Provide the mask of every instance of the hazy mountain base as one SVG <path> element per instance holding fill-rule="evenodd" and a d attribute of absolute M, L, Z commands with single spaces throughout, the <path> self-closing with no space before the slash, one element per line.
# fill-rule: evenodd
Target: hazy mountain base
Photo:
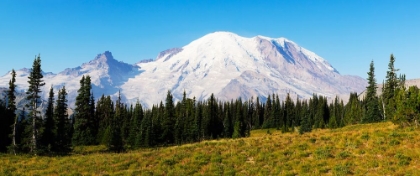
<path fill-rule="evenodd" d="M 420 129 L 410 128 L 399 128 L 388 121 L 387 123 L 380 123 L 348 126 L 340 129 L 332 130 L 317 130 L 300 136 L 297 132 L 284 134 L 276 130 L 258 130 L 252 131 L 252 137 L 234 140 L 217 140 L 179 146 L 151 149 L 143 149 L 120 154 L 104 153 L 105 147 L 95 146 L 75 149 L 73 155 L 62 157 L 40 157 L 1 155 L 0 175 L 59 175 L 63 174 L 76 175 L 206 175 L 346 175 L 350 174 L 359 175 L 420 175 Z"/>

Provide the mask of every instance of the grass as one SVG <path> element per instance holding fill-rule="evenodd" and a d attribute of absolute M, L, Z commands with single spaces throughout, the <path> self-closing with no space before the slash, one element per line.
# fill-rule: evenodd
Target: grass
<path fill-rule="evenodd" d="M 378 123 L 374 124 L 355 125 L 333 130 L 318 130 L 301 135 L 297 133 L 288 133 L 284 134 L 276 130 L 254 130 L 250 138 L 236 139 L 224 139 L 164 148 L 142 149 L 120 154 L 106 153 L 103 146 L 76 148 L 71 156 L 59 157 L 43 157 L 0 155 L 0 175 L 178 175 L 292 175 L 420 175 L 420 129 L 408 128 L 399 128 L 391 123 Z"/>

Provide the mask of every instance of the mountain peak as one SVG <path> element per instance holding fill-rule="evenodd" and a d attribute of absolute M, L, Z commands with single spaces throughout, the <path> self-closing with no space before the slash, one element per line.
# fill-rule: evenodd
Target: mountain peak
<path fill-rule="evenodd" d="M 111 52 L 109 51 L 105 51 L 104 53 L 100 54 L 97 55 L 94 60 L 95 62 L 95 60 L 100 61 L 105 61 L 105 62 L 109 60 L 115 60 L 113 57 Z"/>

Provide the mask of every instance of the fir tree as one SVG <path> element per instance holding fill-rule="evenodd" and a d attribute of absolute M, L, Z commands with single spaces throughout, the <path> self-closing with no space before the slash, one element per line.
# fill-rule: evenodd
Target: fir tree
<path fill-rule="evenodd" d="M 41 99 L 40 100 L 41 87 L 45 85 L 44 81 L 42 80 L 43 78 L 41 67 L 41 62 L 40 55 L 38 55 L 34 60 L 32 69 L 31 70 L 28 78 L 29 88 L 26 93 L 27 95 L 27 100 L 30 102 L 27 105 L 30 111 L 29 117 L 32 122 L 31 128 L 30 147 L 30 151 L 31 153 L 36 155 L 38 151 L 38 141 L 39 139 L 38 132 L 40 128 L 40 122 L 39 124 L 41 114 L 38 108 L 38 104 L 40 103 Z"/>
<path fill-rule="evenodd" d="M 380 121 L 380 117 L 379 106 L 379 101 L 377 95 L 377 87 L 376 83 L 375 74 L 374 62 L 372 61 L 371 60 L 370 69 L 368 73 L 368 86 L 366 90 L 366 98 L 365 96 L 366 109 L 364 117 L 362 120 L 363 123 L 369 123 L 376 122 Z"/>
<path fill-rule="evenodd" d="M 166 101 L 164 109 L 163 129 L 162 138 L 166 144 L 170 144 L 174 143 L 174 134 L 175 114 L 175 110 L 173 101 L 173 97 L 170 91 L 168 91 L 167 94 Z"/>
<path fill-rule="evenodd" d="M 230 104 L 229 103 L 225 103 L 225 113 L 224 124 L 223 122 L 224 126 L 224 137 L 228 138 L 232 138 L 233 131 L 232 116 L 231 112 L 230 111 L 230 107 L 229 109 Z"/>
<path fill-rule="evenodd" d="M 70 121 L 68 117 L 67 108 L 68 108 L 67 101 L 68 103 L 67 97 L 67 93 L 65 88 L 63 85 L 62 89 L 60 89 L 58 93 L 58 97 L 56 101 L 56 107 L 54 115 L 55 129 L 55 139 L 54 144 L 55 152 L 62 153 L 60 154 L 65 154 L 71 151 L 71 141 L 72 137 L 71 135 L 72 127 Z"/>
<path fill-rule="evenodd" d="M 270 95 L 268 95 L 265 106 L 264 113 L 264 120 L 262 129 L 263 128 L 269 128 L 273 127 L 273 123 L 271 119 L 272 108 L 272 104 L 271 100 Z"/>
<path fill-rule="evenodd" d="M 123 104 L 121 103 L 121 99 L 120 94 L 116 103 L 114 118 L 111 121 L 109 128 L 109 132 L 110 136 L 109 140 L 107 144 L 108 150 L 114 152 L 122 152 L 124 149 L 121 133 L 121 123 L 123 112 Z"/>
<path fill-rule="evenodd" d="M 105 97 L 103 94 L 102 96 L 97 103 L 95 117 L 96 115 L 96 120 L 98 121 L 99 127 L 97 137 L 97 142 L 105 145 L 107 140 L 104 138 L 106 138 L 105 133 L 110 124 L 113 117 L 114 110 L 114 106 L 110 96 Z"/>
<path fill-rule="evenodd" d="M 307 132 L 311 132 L 312 129 L 312 125 L 310 115 L 307 109 L 309 108 L 308 103 L 307 105 L 306 100 L 303 105 L 304 112 L 302 118 L 301 125 L 299 129 L 299 133 L 302 134 Z"/>
<path fill-rule="evenodd" d="M 94 114 L 92 114 L 92 108 L 91 83 L 90 76 L 83 76 L 80 82 L 80 89 L 78 90 L 78 94 L 76 98 L 74 117 L 75 121 L 74 128 L 74 132 L 72 140 L 74 145 L 92 145 L 96 143 L 96 138 L 94 134 L 95 129 L 93 129 L 94 125 L 93 118 L 94 120 Z"/>
<path fill-rule="evenodd" d="M 357 93 L 351 93 L 349 99 L 348 103 L 346 104 L 345 111 L 344 121 L 345 125 L 357 124 L 362 122 L 363 112 L 363 106 L 362 108 L 363 103 L 359 100 L 359 97 Z"/>
<path fill-rule="evenodd" d="M 144 117 L 143 110 L 143 109 L 139 101 L 138 100 L 134 108 L 133 116 L 131 124 L 130 132 L 129 137 L 128 144 L 133 148 L 139 147 L 140 146 L 136 145 L 136 139 L 138 135 L 141 131 L 141 124 Z"/>
<path fill-rule="evenodd" d="M 16 84 L 15 86 L 16 78 L 16 73 L 14 69 L 11 72 L 12 77 L 10 81 L 9 82 L 9 88 L 7 92 L 7 97 L 6 104 L 2 103 L 0 103 L 2 107 L 1 108 L 0 115 L 1 113 L 0 122 L 0 152 L 5 152 L 7 148 L 5 147 L 12 145 L 16 148 L 15 141 L 16 141 L 14 136 L 13 133 L 15 133 L 16 127 L 16 119 L 17 117 L 15 113 L 16 109 L 16 101 L 15 103 L 16 98 L 15 94 Z M 12 152 L 16 153 L 14 150 Z M 12 136 L 12 138 L 9 137 Z"/>
<path fill-rule="evenodd" d="M 390 59 L 388 66 L 388 70 L 387 72 L 385 84 L 383 86 L 382 102 L 384 103 L 384 119 L 388 118 L 392 119 L 393 118 L 393 114 L 395 111 L 395 102 L 394 98 L 396 89 L 398 87 L 399 83 L 397 78 L 397 74 L 396 72 L 400 70 L 395 68 L 394 66 L 395 58 L 393 54 L 391 54 Z"/>
<path fill-rule="evenodd" d="M 54 133 L 55 129 L 54 112 L 54 93 L 52 85 L 49 92 L 48 102 L 47 103 L 47 107 L 44 120 L 44 124 L 43 125 L 44 129 L 41 136 L 42 137 L 41 139 L 42 145 L 46 151 L 47 152 L 54 150 L 53 148 L 54 148 L 55 135 Z"/>

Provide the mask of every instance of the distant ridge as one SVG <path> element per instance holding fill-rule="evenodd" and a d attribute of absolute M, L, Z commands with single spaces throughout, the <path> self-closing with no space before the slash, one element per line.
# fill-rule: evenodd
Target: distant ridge
<path fill-rule="evenodd" d="M 230 32 L 215 32 L 206 35 L 181 48 L 168 49 L 158 54 L 156 59 L 139 62 L 133 65 L 117 61 L 109 51 L 97 55 L 94 59 L 75 68 L 69 68 L 57 74 L 49 73 L 44 76 L 46 84 L 43 88 L 43 98 L 47 97 L 48 90 L 52 84 L 55 90 L 65 86 L 69 93 L 69 102 L 72 106 L 76 97 L 80 79 L 84 75 L 92 76 L 93 92 L 96 99 L 103 94 L 116 97 L 120 90 L 123 100 L 129 103 L 134 103 L 138 100 L 147 108 L 164 100 L 167 90 L 171 90 L 176 100 L 182 99 L 182 94 L 185 90 L 188 97 L 194 97 L 198 100 L 206 99 L 213 93 L 220 100 L 228 100 L 238 98 L 247 99 L 259 97 L 264 101 L 268 95 L 275 93 L 283 98 L 289 93 L 294 97 L 303 99 L 311 97 L 314 93 L 331 98 L 338 96 L 347 97 L 350 92 L 362 92 L 367 84 L 366 80 L 357 76 L 342 75 L 331 65 L 326 60 L 312 52 L 285 38 L 272 38 L 261 36 L 246 38 Z M 22 69 L 17 71 L 17 81 L 18 89 L 22 91 L 27 89 L 27 77 L 30 69 Z M 8 87 L 7 84 L 10 79 L 10 74 L 6 74 L 0 78 L 0 87 Z"/>

